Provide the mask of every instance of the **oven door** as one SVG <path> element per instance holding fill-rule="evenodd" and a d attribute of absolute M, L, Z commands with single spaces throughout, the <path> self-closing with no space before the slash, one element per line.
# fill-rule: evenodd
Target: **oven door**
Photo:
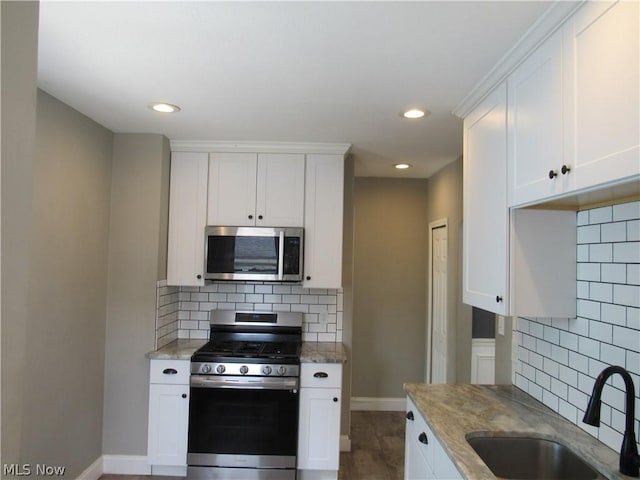
<path fill-rule="evenodd" d="M 297 448 L 299 399 L 297 378 L 281 377 L 227 377 L 192 375 L 191 379 L 187 462 L 189 466 L 254 469 L 290 469 L 295 473 Z"/>
<path fill-rule="evenodd" d="M 301 281 L 303 276 L 303 228 L 279 228 L 210 226 L 205 229 L 205 280 L 247 280 L 270 281 Z"/>

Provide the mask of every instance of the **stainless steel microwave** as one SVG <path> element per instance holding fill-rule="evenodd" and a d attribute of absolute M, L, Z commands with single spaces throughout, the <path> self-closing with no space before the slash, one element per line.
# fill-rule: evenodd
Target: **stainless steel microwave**
<path fill-rule="evenodd" d="M 205 230 L 205 280 L 240 280 L 296 282 L 303 281 L 304 228 L 296 228 L 216 226 L 208 226 Z"/>

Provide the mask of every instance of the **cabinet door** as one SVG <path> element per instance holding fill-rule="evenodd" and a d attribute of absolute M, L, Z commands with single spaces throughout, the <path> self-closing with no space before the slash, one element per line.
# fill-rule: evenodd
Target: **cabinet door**
<path fill-rule="evenodd" d="M 612 181 L 622 180 L 640 174 L 640 144 L 639 78 L 640 38 L 639 27 L 640 3 L 633 1 L 613 2 L 587 2 L 565 25 L 565 49 L 566 61 L 569 66 L 566 73 L 566 105 L 568 141 L 567 158 L 571 160 L 576 189 L 581 189 Z"/>
<path fill-rule="evenodd" d="M 188 403 L 189 385 L 174 385 L 150 384 L 148 443 L 148 462 L 152 465 L 167 465 L 182 466 L 186 465 L 188 421 Z"/>
<path fill-rule="evenodd" d="M 463 208 L 463 302 L 500 314 L 505 314 L 508 288 L 508 213 L 506 193 L 507 178 L 506 87 L 503 83 L 487 97 L 464 121 Z"/>
<path fill-rule="evenodd" d="M 300 411 L 298 457 L 298 470 L 338 470 L 339 466 L 340 420 L 341 403 L 340 398 L 341 390 L 337 388 L 300 388 Z"/>
<path fill-rule="evenodd" d="M 563 156 L 562 73 L 562 35 L 559 30 L 542 45 L 518 67 L 508 79 L 508 134 L 509 206 L 520 205 L 546 198 L 560 193 L 567 188 L 572 175 L 562 174 Z"/>
<path fill-rule="evenodd" d="M 405 449 L 405 480 L 430 480 L 436 478 L 430 466 L 421 450 L 421 446 L 417 438 L 419 434 L 415 429 L 408 425 L 406 430 Z"/>
<path fill-rule="evenodd" d="M 250 226 L 255 225 L 257 154 L 253 153 L 211 153 L 209 159 L 209 180 L 207 225 Z"/>
<path fill-rule="evenodd" d="M 304 203 L 305 159 L 304 154 L 258 154 L 256 220 L 256 226 L 303 227 Z"/>
<path fill-rule="evenodd" d="M 197 153 L 173 152 L 171 161 L 168 241 L 167 276 L 167 285 L 204 286 L 203 274 L 204 264 L 204 230 L 206 225 L 208 153 Z"/>
<path fill-rule="evenodd" d="M 304 269 L 305 277 L 304 288 L 342 288 L 343 205 L 344 193 L 344 159 L 342 155 L 307 155 L 306 164 L 305 203 L 304 225 L 305 229 L 305 258 Z"/>

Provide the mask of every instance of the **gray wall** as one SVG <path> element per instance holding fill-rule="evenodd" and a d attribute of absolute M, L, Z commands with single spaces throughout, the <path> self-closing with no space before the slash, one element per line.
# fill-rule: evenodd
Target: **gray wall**
<path fill-rule="evenodd" d="M 421 179 L 355 178 L 355 197 L 354 292 L 352 397 L 404 397 L 403 382 L 420 382 L 424 380 L 426 297 L 426 282 L 427 180 Z"/>
<path fill-rule="evenodd" d="M 155 335 L 156 285 L 157 280 L 166 278 L 166 254 L 168 191 L 170 152 L 168 140 L 161 135 L 135 134 L 117 134 L 115 138 L 113 160 L 111 223 L 109 242 L 109 261 L 105 381 L 103 454 L 146 455 L 147 444 L 149 361 L 144 357 L 145 353 L 154 349 Z"/>
<path fill-rule="evenodd" d="M 472 324 L 471 307 L 463 304 L 461 288 L 462 268 L 462 157 L 435 173 L 428 181 L 427 212 L 427 223 L 446 218 L 448 219 L 448 256 L 449 260 L 448 279 L 448 290 L 449 298 L 448 311 L 450 316 L 449 325 L 448 362 L 456 367 L 448 370 L 448 382 L 466 383 L 470 382 L 471 360 L 471 332 Z"/>
<path fill-rule="evenodd" d="M 13 2 L 1 1 L 0 5 L 1 25 L 1 134 L 2 167 L 1 172 L 1 327 L 2 331 L 1 344 L 1 447 L 0 456 L 3 463 L 20 462 L 23 411 L 28 412 L 28 407 L 24 405 L 24 395 L 28 309 L 30 265 L 31 220 L 36 121 L 36 99 L 38 4 L 30 2 Z"/>
<path fill-rule="evenodd" d="M 34 166 L 31 259 L 29 285 L 29 314 L 27 328 L 27 361 L 24 372 L 27 379 L 37 379 L 25 383 L 22 450 L 25 462 L 67 466 L 70 477 L 81 472 L 102 454 L 102 416 L 108 239 L 111 165 L 113 133 L 45 93 L 38 91 L 36 153 Z"/>
<path fill-rule="evenodd" d="M 350 435 L 350 409 L 352 374 L 353 316 L 353 261 L 354 239 L 354 160 L 352 155 L 348 155 L 345 160 L 344 189 L 343 234 L 343 264 L 342 268 L 343 276 L 343 313 L 342 340 L 347 356 L 347 361 L 343 368 L 342 402 L 341 429 L 342 435 Z"/>

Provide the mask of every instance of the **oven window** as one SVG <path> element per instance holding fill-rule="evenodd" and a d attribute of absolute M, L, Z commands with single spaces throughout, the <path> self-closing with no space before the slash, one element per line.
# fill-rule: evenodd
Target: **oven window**
<path fill-rule="evenodd" d="M 207 273 L 245 273 L 278 274 L 278 257 L 279 241 L 278 237 L 242 236 L 222 236 L 208 235 Z"/>
<path fill-rule="evenodd" d="M 235 454 L 250 455 L 296 455 L 297 447 L 298 417 L 298 394 L 287 390 L 257 390 L 202 388 L 191 388 L 189 423 L 189 439 L 188 452 L 193 453 Z"/>

